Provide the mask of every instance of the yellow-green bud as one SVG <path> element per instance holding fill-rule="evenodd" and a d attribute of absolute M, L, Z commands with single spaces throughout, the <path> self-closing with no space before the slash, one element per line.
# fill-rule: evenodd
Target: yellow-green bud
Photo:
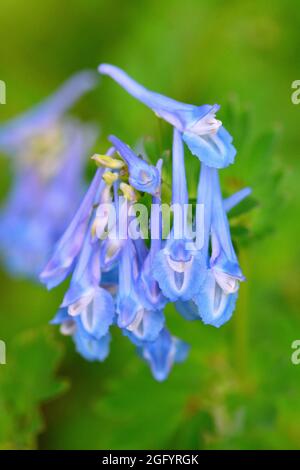
<path fill-rule="evenodd" d="M 97 166 L 105 167 L 113 169 L 119 169 L 123 168 L 125 164 L 123 161 L 119 160 L 107 155 L 102 155 L 96 154 L 91 157 L 92 160 L 94 160 Z"/>
<path fill-rule="evenodd" d="M 127 183 L 121 182 L 120 187 L 121 191 L 122 191 L 125 198 L 129 201 L 133 202 L 137 200 L 137 196 L 135 191 L 133 187 Z"/>
<path fill-rule="evenodd" d="M 113 173 L 113 172 L 108 171 L 104 173 L 102 177 L 106 184 L 110 186 L 116 181 L 117 181 L 119 176 L 118 175 L 117 173 Z"/>

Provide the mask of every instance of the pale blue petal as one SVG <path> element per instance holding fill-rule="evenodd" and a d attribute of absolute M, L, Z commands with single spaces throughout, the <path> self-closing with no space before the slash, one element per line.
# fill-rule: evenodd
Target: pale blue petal
<path fill-rule="evenodd" d="M 97 287 L 95 290 L 92 302 L 88 306 L 84 312 L 80 316 L 80 320 L 84 329 L 96 338 L 99 339 L 106 335 L 108 333 L 109 329 L 113 322 L 115 312 L 115 308 L 113 299 L 110 293 L 103 288 Z"/>
<path fill-rule="evenodd" d="M 141 305 L 137 298 L 133 289 L 129 294 L 122 295 L 121 287 L 119 287 L 120 295 L 118 299 L 116 309 L 118 316 L 118 326 L 121 328 L 125 328 L 129 326 L 135 319 L 138 313 L 141 308 Z"/>
<path fill-rule="evenodd" d="M 154 166 L 149 164 L 145 161 L 137 156 L 128 146 L 115 136 L 110 136 L 109 139 L 123 159 L 125 160 L 128 166 L 129 172 L 129 181 L 132 186 L 136 189 L 140 191 L 148 193 L 154 195 L 159 193 L 160 189 L 160 177 L 159 170 Z"/>
<path fill-rule="evenodd" d="M 55 93 L 33 109 L 17 118 L 12 120 L 0 127 L 0 148 L 9 151 L 13 150 L 18 146 L 22 145 L 25 139 L 37 133 L 44 131 L 71 107 L 82 95 L 95 87 L 97 82 L 97 77 L 93 72 L 87 71 L 82 71 L 73 76 L 58 89 Z"/>
<path fill-rule="evenodd" d="M 183 362 L 186 358 L 189 350 L 189 346 L 186 343 L 171 336 L 169 332 L 165 329 L 163 329 L 158 337 L 155 341 L 146 343 L 142 346 L 138 347 L 139 354 L 149 363 L 153 376 L 158 381 L 164 381 L 168 376 L 172 367 L 175 362 Z"/>
<path fill-rule="evenodd" d="M 212 272 L 209 272 L 206 280 L 199 294 L 195 295 L 195 302 L 198 308 L 202 320 L 205 324 L 209 324 L 216 327 L 220 327 L 230 319 L 235 308 L 237 297 L 237 293 L 227 294 L 218 285 Z"/>
<path fill-rule="evenodd" d="M 183 103 L 154 92 L 148 90 L 131 78 L 131 77 L 118 67 L 108 64 L 101 64 L 98 69 L 100 73 L 111 77 L 130 94 L 137 99 L 153 110 L 154 112 L 180 130 L 183 131 L 186 127 L 202 118 L 211 111 L 213 107 L 209 105 L 197 106 Z"/>
<path fill-rule="evenodd" d="M 200 319 L 199 310 L 197 306 L 193 300 L 190 300 L 185 302 L 183 301 L 176 301 L 175 304 L 176 309 L 185 319 L 189 321 L 198 320 Z"/>
<path fill-rule="evenodd" d="M 204 135 L 198 135 L 189 131 L 185 131 L 182 136 L 184 141 L 187 145 L 192 154 L 198 157 L 200 161 L 210 167 L 221 169 L 224 168 L 233 163 L 236 154 L 236 150 L 231 143 L 232 139 L 227 131 L 222 126 L 216 134 Z"/>
<path fill-rule="evenodd" d="M 186 249 L 184 240 L 169 240 L 164 248 L 156 255 L 153 262 L 153 276 L 157 281 L 164 295 L 171 301 L 182 300 L 190 300 L 198 292 L 206 276 L 206 260 L 202 253 L 198 251 L 190 251 Z"/>
<path fill-rule="evenodd" d="M 100 263 L 100 246 L 99 242 L 92 243 L 91 239 L 91 235 L 87 233 L 83 246 L 77 261 L 76 266 L 71 279 L 70 287 L 64 297 L 61 307 L 74 306 L 76 303 L 76 312 L 80 313 L 80 304 L 87 305 L 88 299 L 92 299 L 95 293 L 95 289 L 99 284 L 101 276 Z"/>
<path fill-rule="evenodd" d="M 40 276 L 40 280 L 50 289 L 61 283 L 70 273 L 72 269 L 74 260 L 77 256 L 82 246 L 93 208 L 93 205 L 97 196 L 103 189 L 105 185 L 102 179 L 104 169 L 98 169 L 92 182 L 78 210 L 69 226 L 57 244 L 50 260 Z"/>
<path fill-rule="evenodd" d="M 76 347 L 77 352 L 87 360 L 90 361 L 98 361 L 102 362 L 106 359 L 109 353 L 109 347 L 111 338 L 109 333 L 100 339 L 96 339 L 92 336 L 87 334 L 82 330 L 77 325 L 76 332 L 73 337 Z"/>
<path fill-rule="evenodd" d="M 217 272 L 219 271 L 229 275 L 238 280 L 243 280 L 245 279 L 241 271 L 235 251 L 232 243 L 229 224 L 225 210 L 221 193 L 218 174 L 216 170 L 214 170 L 214 194 L 213 205 L 212 228 L 212 248 L 211 267 Z"/>
<path fill-rule="evenodd" d="M 51 320 L 50 324 L 57 325 L 62 323 L 71 318 L 68 314 L 67 309 L 65 308 L 60 308 L 53 319 Z"/>
<path fill-rule="evenodd" d="M 175 128 L 173 132 L 172 157 L 172 203 L 181 205 L 188 204 L 188 192 L 187 187 L 185 167 L 184 154 L 184 150 L 181 133 Z"/>
<path fill-rule="evenodd" d="M 126 329 L 127 335 L 133 337 L 137 340 L 142 342 L 147 341 L 152 341 L 156 340 L 156 339 L 163 328 L 165 323 L 165 320 L 163 312 L 158 310 L 150 310 L 142 309 L 138 311 L 136 317 L 130 325 L 128 325 Z"/>
<path fill-rule="evenodd" d="M 225 199 L 224 200 L 224 208 L 226 212 L 228 212 L 237 205 L 244 199 L 249 196 L 252 192 L 252 188 L 243 188 L 243 189 L 237 192 L 231 196 Z"/>
<path fill-rule="evenodd" d="M 156 279 L 153 276 L 152 259 L 149 255 L 146 259 L 139 276 L 137 288 L 138 290 L 139 296 L 143 304 L 147 309 L 151 309 L 160 310 L 166 305 L 167 301 L 166 297 L 163 294 Z"/>
<path fill-rule="evenodd" d="M 101 64 L 98 69 L 100 73 L 111 77 L 129 93 L 154 111 L 159 116 L 171 124 L 183 134 L 183 138 L 191 151 L 195 155 L 203 162 L 209 166 L 217 168 L 223 168 L 234 162 L 236 151 L 232 144 L 232 136 L 222 127 L 220 127 L 221 123 L 214 118 L 215 113 L 220 109 L 218 105 L 213 106 L 209 105 L 198 106 L 182 103 L 154 92 L 148 90 L 130 77 L 122 70 L 115 66 L 108 64 Z"/>

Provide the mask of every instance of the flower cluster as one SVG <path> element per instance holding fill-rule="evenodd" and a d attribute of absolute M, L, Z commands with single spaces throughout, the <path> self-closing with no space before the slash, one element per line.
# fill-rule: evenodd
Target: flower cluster
<path fill-rule="evenodd" d="M 130 226 L 138 221 L 133 206 L 141 194 L 148 193 L 151 197 L 153 206 L 162 206 L 161 194 L 163 161 L 159 159 L 155 166 L 135 153 L 130 147 L 114 136 L 109 137 L 111 146 L 105 155 L 96 155 L 92 157 L 98 167 L 93 180 L 73 220 L 57 245 L 52 257 L 39 278 L 50 290 L 71 275 L 69 287 L 53 323 L 60 324 L 61 332 L 73 337 L 78 352 L 88 360 L 104 360 L 109 353 L 110 327 L 116 325 L 135 346 L 140 356 L 149 363 L 153 376 L 160 382 L 167 377 L 173 364 L 186 358 L 190 346 L 171 335 L 165 324 L 164 307 L 170 302 L 174 303 L 179 313 L 189 320 L 198 319 L 217 328 L 229 320 L 234 310 L 240 281 L 244 280 L 231 239 L 227 212 L 249 194 L 250 190 L 245 188 L 224 201 L 221 194 L 218 170 L 234 162 L 235 151 L 230 135 L 215 116 L 218 106 L 195 106 L 184 104 L 145 89 L 117 67 L 104 64 L 99 67 L 99 72 L 110 76 L 131 94 L 173 126 L 172 171 L 172 205 L 182 209 L 180 220 L 175 220 L 166 239 L 162 237 L 163 223 L 161 211 L 152 211 L 149 218 L 150 240 L 147 245 L 141 231 L 138 237 L 131 236 Z M 185 208 L 189 201 L 185 169 L 184 142 L 201 163 L 196 206 L 203 207 L 201 223 L 194 217 L 188 217 Z M 117 215 L 111 223 L 109 207 L 114 207 Z M 202 242 L 196 243 L 194 233 Z"/>
<path fill-rule="evenodd" d="M 97 77 L 91 72 L 80 72 L 72 77 L 52 96 L 32 110 L 0 126 L 0 150 L 10 156 L 13 169 L 13 184 L 0 214 L 0 254 L 9 273 L 15 276 L 37 278 L 50 255 L 54 245 L 66 228 L 77 208 L 85 189 L 83 174 L 86 156 L 93 144 L 97 134 L 95 127 L 66 116 L 66 111 L 85 93 L 95 86 Z"/>

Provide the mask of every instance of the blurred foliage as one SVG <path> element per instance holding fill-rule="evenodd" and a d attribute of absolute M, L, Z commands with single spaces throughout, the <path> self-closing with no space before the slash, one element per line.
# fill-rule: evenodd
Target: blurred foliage
<path fill-rule="evenodd" d="M 0 384 L 1 389 L 0 406 L 1 421 L 0 436 L 0 448 L 5 449 L 25 448 L 26 449 L 35 448 L 37 434 L 43 430 L 43 422 L 40 411 L 40 405 L 51 398 L 60 394 L 65 388 L 66 383 L 55 378 L 56 367 L 61 357 L 61 348 L 53 340 L 45 329 L 39 330 L 25 331 L 14 338 L 9 351 L 9 367 L 1 369 Z"/>
<path fill-rule="evenodd" d="M 238 153 L 235 165 L 221 172 L 224 196 L 246 186 L 252 186 L 253 195 L 230 214 L 233 235 L 247 281 L 241 288 L 236 312 L 231 322 L 220 329 L 185 321 L 170 307 L 167 318 L 172 331 L 192 345 L 188 361 L 174 368 L 167 382 L 159 384 L 152 379 L 148 367 L 135 356 L 134 349 L 118 332 L 114 333 L 111 355 L 104 364 L 89 364 L 76 355 L 72 342 L 47 325 L 61 300 L 63 287 L 49 293 L 41 287 L 1 274 L 0 338 L 7 342 L 7 365 L 0 367 L 0 448 L 82 449 L 97 448 L 197 448 L 204 449 L 299 448 L 300 436 L 300 369 L 290 362 L 292 340 L 300 337 L 299 286 L 300 187 L 299 131 L 300 107 L 291 104 L 291 82 L 299 77 L 300 11 L 297 0 L 230 0 L 144 1 L 104 0 L 30 0 L 26 4 L 15 0 L 2 0 L 0 41 L 1 55 L 0 79 L 7 82 L 7 105 L 0 107 L 2 121 L 38 102 L 77 69 L 96 67 L 100 62 L 111 62 L 123 67 L 146 86 L 183 101 L 200 104 L 217 102 L 222 105 L 220 116 L 228 130 L 233 134 Z M 170 198 L 170 128 L 108 79 L 102 78 L 99 88 L 84 98 L 76 107 L 77 114 L 100 125 L 103 131 L 96 148 L 101 152 L 107 147 L 106 135 L 114 133 L 134 147 L 144 135 L 146 152 L 164 156 L 164 188 L 166 198 Z M 200 162 L 188 155 L 187 173 L 191 197 L 195 197 Z M 10 177 L 8 161 L 3 159 L 0 164 L 1 195 L 7 191 Z M 65 377 L 72 384 L 67 390 L 61 377 Z M 87 174 L 91 175 L 95 168 L 89 163 Z M 67 346 L 61 359 L 61 345 Z"/>

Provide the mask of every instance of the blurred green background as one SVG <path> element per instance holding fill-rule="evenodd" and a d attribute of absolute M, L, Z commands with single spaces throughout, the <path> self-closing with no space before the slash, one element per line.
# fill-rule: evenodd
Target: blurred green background
<path fill-rule="evenodd" d="M 44 288 L 25 281 L 13 281 L 2 271 L 0 277 L 0 338 L 7 342 L 7 365 L 0 367 L 0 448 L 83 449 L 269 449 L 300 448 L 300 367 L 291 363 L 291 343 L 300 336 L 299 287 L 300 224 L 299 145 L 300 107 L 291 103 L 291 82 L 300 78 L 299 60 L 300 42 L 300 8 L 297 0 L 185 0 L 110 0 L 27 0 L 2 0 L 0 6 L 0 78 L 7 83 L 7 104 L 0 107 L 1 122 L 28 108 L 51 92 L 75 71 L 85 68 L 96 68 L 100 62 L 108 62 L 121 66 L 146 86 L 183 101 L 194 103 L 219 103 L 223 106 L 220 115 L 228 129 L 233 133 L 238 153 L 236 165 L 222 173 L 225 191 L 230 193 L 242 185 L 252 185 L 258 206 L 247 213 L 231 218 L 238 243 L 241 263 L 248 280 L 241 288 L 237 309 L 232 320 L 220 329 L 184 321 L 171 308 L 167 316 L 172 331 L 192 345 L 190 356 L 184 364 L 175 366 L 166 383 L 155 383 L 146 364 L 136 357 L 134 349 L 120 333 L 114 333 L 110 356 L 103 364 L 86 362 L 76 354 L 71 340 L 60 336 L 56 328 L 48 325 L 61 300 L 63 290 L 59 288 L 49 293 Z M 81 117 L 97 121 L 103 130 L 97 148 L 106 148 L 105 136 L 113 132 L 132 145 L 142 135 L 157 139 L 159 132 L 158 121 L 152 113 L 134 100 L 107 78 L 103 78 L 97 90 L 85 97 L 76 108 Z M 3 198 L 9 186 L 9 172 L 6 161 L 2 159 L 0 183 Z M 190 156 L 190 175 L 194 173 L 195 160 Z"/>

